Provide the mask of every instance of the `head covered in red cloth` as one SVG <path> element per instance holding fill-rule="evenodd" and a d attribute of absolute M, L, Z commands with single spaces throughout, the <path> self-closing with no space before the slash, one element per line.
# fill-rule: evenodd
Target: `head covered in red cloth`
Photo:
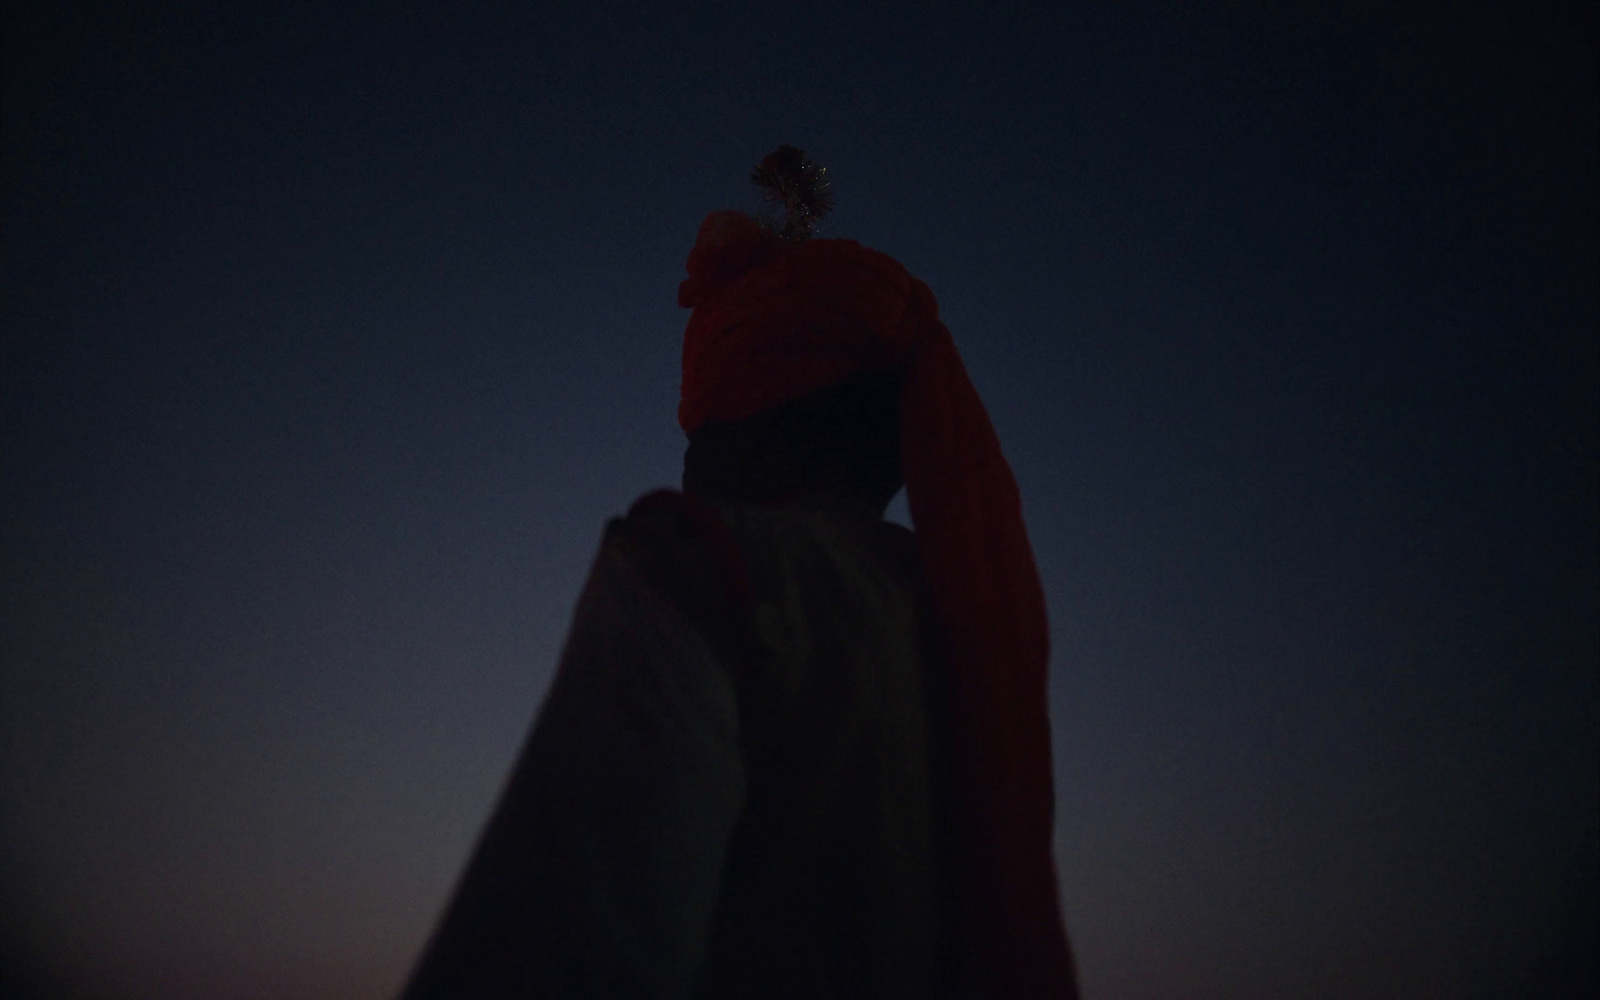
<path fill-rule="evenodd" d="M 908 503 L 945 644 L 950 680 L 965 923 L 977 970 L 997 997 L 1074 997 L 1074 974 L 1060 913 L 1052 851 L 1053 789 L 1047 701 L 1048 628 L 1042 589 L 1024 524 L 1015 479 L 929 288 L 889 256 L 844 239 L 804 239 L 806 199 L 785 186 L 790 225 L 781 235 L 741 212 L 714 212 L 704 219 L 679 292 L 680 305 L 693 310 L 685 335 L 680 423 L 689 434 L 712 421 L 737 421 L 871 370 L 901 371 L 901 453 Z M 756 179 L 784 158 L 816 172 L 791 146 L 764 160 Z"/>

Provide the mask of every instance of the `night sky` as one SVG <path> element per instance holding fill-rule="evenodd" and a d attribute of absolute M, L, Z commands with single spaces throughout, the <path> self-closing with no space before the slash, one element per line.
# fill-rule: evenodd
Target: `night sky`
<path fill-rule="evenodd" d="M 680 474 L 678 284 L 701 217 L 714 208 L 759 208 L 749 169 L 778 143 L 799 145 L 831 169 L 839 205 L 822 229 L 893 254 L 933 288 L 1016 470 L 1052 613 L 1058 865 L 1068 923 L 1089 1000 L 1565 996 L 1595 985 L 1600 906 L 1600 74 L 1593 10 L 1356 4 L 1292 17 L 1266 4 L 1101 5 L 662 5 L 654 11 L 589 3 L 323 13 L 46 5 L 4 26 L 0 369 L 0 975 L 43 994 L 127 1000 L 377 1000 L 397 990 L 461 868 L 541 699 L 605 521 Z"/>

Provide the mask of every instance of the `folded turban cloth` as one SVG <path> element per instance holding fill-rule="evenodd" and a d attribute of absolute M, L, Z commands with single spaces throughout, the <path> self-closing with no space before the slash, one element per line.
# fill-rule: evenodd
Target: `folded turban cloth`
<path fill-rule="evenodd" d="M 893 258 L 846 239 L 784 242 L 743 212 L 713 212 L 703 221 L 679 291 L 679 305 L 692 310 L 684 342 L 680 424 L 690 434 L 709 421 L 738 421 L 868 370 L 903 371 L 900 442 L 908 502 L 927 581 L 947 649 L 963 908 L 976 966 L 997 997 L 1074 997 L 1074 975 L 1060 910 L 1052 851 L 1053 791 L 1047 700 L 1048 627 L 1042 589 L 1025 528 L 1016 481 L 930 290 Z"/>

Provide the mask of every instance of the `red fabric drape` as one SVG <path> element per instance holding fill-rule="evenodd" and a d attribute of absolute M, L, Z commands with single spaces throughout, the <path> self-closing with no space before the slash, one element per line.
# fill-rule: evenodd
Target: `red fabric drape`
<path fill-rule="evenodd" d="M 893 259 L 850 240 L 819 240 L 783 245 L 742 212 L 716 212 L 706 217 L 687 263 L 689 278 L 680 285 L 679 305 L 693 309 L 684 340 L 680 424 L 690 433 L 708 421 L 737 420 L 801 397 L 865 369 L 902 369 L 902 458 L 909 504 L 929 585 L 947 642 L 966 909 L 977 972 L 1005 997 L 1064 998 L 1075 996 L 1074 974 L 1060 912 L 1052 851 L 1053 789 L 1047 702 L 1048 629 L 1042 589 L 1024 525 L 1017 486 L 981 400 L 971 383 L 931 291 Z"/>

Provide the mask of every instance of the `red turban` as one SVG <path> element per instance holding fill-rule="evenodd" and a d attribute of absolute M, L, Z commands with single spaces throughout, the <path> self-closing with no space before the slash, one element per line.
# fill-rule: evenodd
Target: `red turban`
<path fill-rule="evenodd" d="M 1042 589 L 1022 517 L 1018 488 L 982 402 L 971 383 L 931 291 L 893 258 L 846 239 L 783 243 L 742 212 L 714 212 L 703 222 L 679 292 L 680 305 L 693 309 L 684 341 L 680 424 L 690 433 L 709 421 L 736 421 L 828 386 L 859 372 L 881 369 L 903 370 L 901 445 L 908 502 L 949 663 L 965 907 L 978 963 L 1005 997 L 1062 998 L 1075 996 L 1072 966 L 1060 913 L 1052 851 L 1053 791 L 1047 700 L 1048 627 Z"/>

